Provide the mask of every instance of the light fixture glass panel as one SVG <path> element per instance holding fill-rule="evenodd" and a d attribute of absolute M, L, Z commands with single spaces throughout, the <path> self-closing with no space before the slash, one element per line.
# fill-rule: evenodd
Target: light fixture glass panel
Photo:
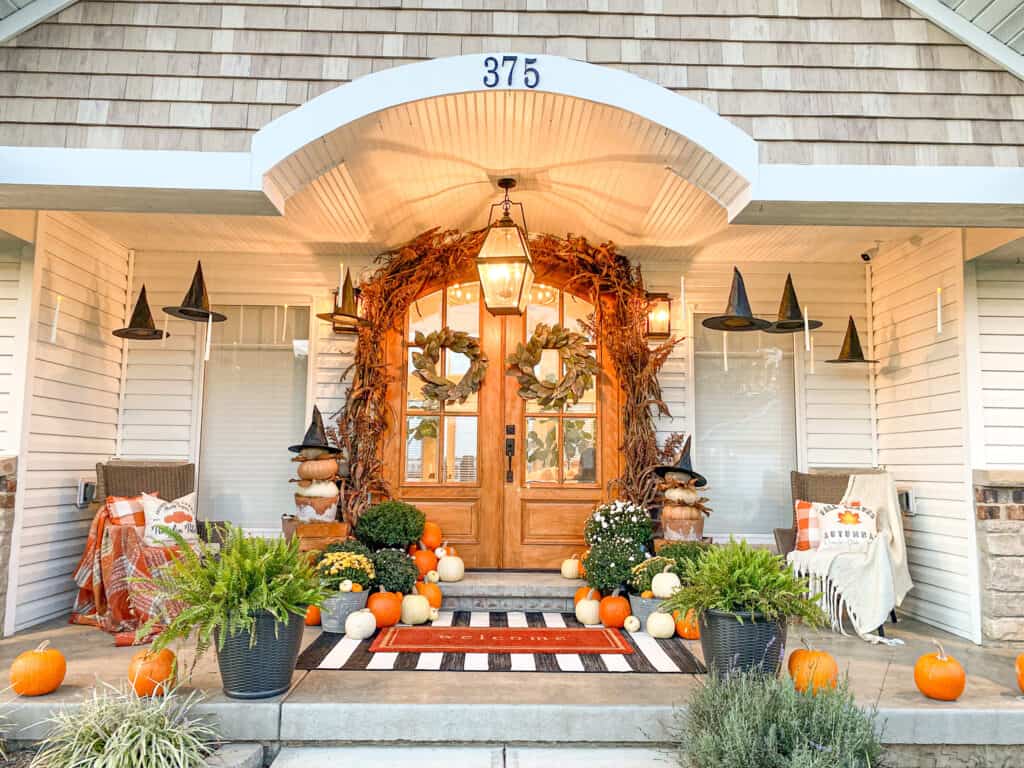
<path fill-rule="evenodd" d="M 527 418 L 526 423 L 526 482 L 558 483 L 559 452 L 558 447 L 558 418 Z"/>
<path fill-rule="evenodd" d="M 477 418 L 473 416 L 445 417 L 445 467 L 444 482 L 449 483 L 474 483 L 477 479 Z"/>
<path fill-rule="evenodd" d="M 566 483 L 597 483 L 596 430 L 596 420 L 592 418 L 564 419 L 563 424 L 563 476 Z"/>
<path fill-rule="evenodd" d="M 439 416 L 409 416 L 407 419 L 405 477 L 406 481 L 434 483 L 438 483 L 438 450 Z"/>
<path fill-rule="evenodd" d="M 506 225 L 494 225 L 489 230 L 477 258 L 478 274 L 486 306 L 494 315 L 520 314 L 524 311 L 533 281 L 533 271 L 530 262 L 528 246 L 521 230 L 512 223 Z"/>

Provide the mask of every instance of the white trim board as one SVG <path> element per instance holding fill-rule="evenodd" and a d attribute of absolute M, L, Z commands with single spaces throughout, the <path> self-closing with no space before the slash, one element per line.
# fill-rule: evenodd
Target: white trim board
<path fill-rule="evenodd" d="M 73 4 L 77 0 L 33 0 L 19 10 L 0 20 L 0 43 L 3 43 L 24 32 Z"/>

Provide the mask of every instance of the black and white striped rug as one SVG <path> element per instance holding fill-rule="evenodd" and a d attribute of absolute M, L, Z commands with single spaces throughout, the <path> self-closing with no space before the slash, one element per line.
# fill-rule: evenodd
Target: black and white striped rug
<path fill-rule="evenodd" d="M 623 630 L 622 635 L 635 649 L 632 654 L 549 654 L 419 653 L 370 652 L 373 637 L 360 641 L 338 634 L 323 633 L 301 653 L 296 667 L 302 670 L 373 671 L 462 671 L 624 673 L 656 673 L 701 674 L 707 670 L 688 648 L 688 642 L 679 638 L 655 639 L 644 632 L 630 633 Z M 433 626 L 516 627 L 583 627 L 572 613 L 443 611 Z"/>

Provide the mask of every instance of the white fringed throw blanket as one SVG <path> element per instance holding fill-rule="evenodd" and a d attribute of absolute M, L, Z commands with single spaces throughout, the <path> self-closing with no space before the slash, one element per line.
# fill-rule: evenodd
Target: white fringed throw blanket
<path fill-rule="evenodd" d="M 901 604 L 906 594 L 913 586 L 909 572 L 901 518 L 893 479 L 889 473 L 852 475 L 842 503 L 858 502 L 877 513 L 878 536 L 863 548 L 853 549 L 829 548 L 790 552 L 787 559 L 796 574 L 809 579 L 811 592 L 821 594 L 821 607 L 829 616 L 833 630 L 844 634 L 843 617 L 845 611 L 858 636 L 870 642 L 893 644 L 901 642 L 887 640 L 874 633 L 885 622 L 891 610 Z"/>

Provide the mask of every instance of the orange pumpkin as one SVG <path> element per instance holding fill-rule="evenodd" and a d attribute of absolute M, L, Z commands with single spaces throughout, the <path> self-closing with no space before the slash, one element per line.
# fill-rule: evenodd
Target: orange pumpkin
<path fill-rule="evenodd" d="M 809 691 L 813 694 L 824 688 L 835 688 L 838 680 L 839 671 L 837 662 L 832 655 L 824 651 L 814 650 L 808 646 L 793 652 L 787 664 L 787 668 L 796 689 L 802 693 Z"/>
<path fill-rule="evenodd" d="M 590 552 L 589 548 L 582 552 L 579 556 L 580 563 L 579 568 L 579 578 L 584 579 L 586 578 L 586 569 L 584 563 Z"/>
<path fill-rule="evenodd" d="M 433 608 L 440 609 L 442 604 L 443 594 L 438 584 L 419 581 L 415 586 L 417 593 L 427 598 L 429 605 Z"/>
<path fill-rule="evenodd" d="M 433 550 L 442 544 L 442 531 L 439 525 L 431 521 L 427 521 L 424 526 L 420 541 L 420 546 L 425 549 Z"/>
<path fill-rule="evenodd" d="M 321 611 L 319 607 L 311 604 L 307 609 L 305 616 L 305 626 L 321 626 Z"/>
<path fill-rule="evenodd" d="M 449 545 L 447 541 L 445 541 L 433 551 L 439 557 L 456 556 L 458 553 L 454 546 Z"/>
<path fill-rule="evenodd" d="M 49 647 L 49 641 L 44 641 L 34 650 L 24 652 L 17 656 L 10 669 L 10 683 L 16 694 L 24 696 L 36 696 L 48 694 L 58 689 L 63 682 L 66 672 L 66 660 L 61 652 Z"/>
<path fill-rule="evenodd" d="M 377 628 L 392 626 L 400 621 L 403 596 L 401 592 L 387 592 L 382 590 L 371 594 L 367 602 L 367 608 L 375 615 Z"/>
<path fill-rule="evenodd" d="M 351 591 L 356 593 L 361 592 L 363 591 L 363 587 L 360 583 L 356 582 L 354 583 L 353 583 Z"/>
<path fill-rule="evenodd" d="M 438 562 L 438 558 L 431 549 L 419 549 L 413 554 L 413 558 L 418 570 L 419 578 L 423 579 L 427 573 L 437 568 Z"/>
<path fill-rule="evenodd" d="M 596 599 L 601 600 L 601 593 L 597 590 L 595 590 L 588 586 L 582 586 L 577 589 L 574 594 L 574 605 L 579 603 L 580 601 L 589 597 L 591 592 L 593 592 Z"/>
<path fill-rule="evenodd" d="M 689 609 L 684 618 L 680 618 L 680 611 L 673 612 L 673 617 L 676 622 L 676 633 L 681 637 L 685 639 L 692 640 L 700 639 L 700 630 L 696 615 L 693 609 Z"/>
<path fill-rule="evenodd" d="M 141 650 L 133 656 L 129 665 L 128 678 L 137 696 L 161 696 L 173 687 L 177 671 L 176 657 L 173 652 L 166 648 L 154 653 L 148 649 Z"/>
<path fill-rule="evenodd" d="M 1024 693 L 1024 654 L 1021 654 L 1016 657 L 1015 664 L 1015 668 L 1018 687 Z"/>
<path fill-rule="evenodd" d="M 610 628 L 622 628 L 626 619 L 632 613 L 629 601 L 626 597 L 620 596 L 617 589 L 614 594 L 606 597 L 601 600 L 599 608 L 599 616 L 603 625 Z"/>
<path fill-rule="evenodd" d="M 914 668 L 914 681 L 920 692 L 929 698 L 942 701 L 956 701 L 963 692 L 966 684 L 966 674 L 964 668 L 955 658 L 946 655 L 942 646 L 938 641 L 934 641 L 938 652 L 922 655 L 916 662 Z"/>
<path fill-rule="evenodd" d="M 406 552 L 410 555 L 414 555 L 420 548 L 417 543 L 414 543 L 409 545 Z"/>

